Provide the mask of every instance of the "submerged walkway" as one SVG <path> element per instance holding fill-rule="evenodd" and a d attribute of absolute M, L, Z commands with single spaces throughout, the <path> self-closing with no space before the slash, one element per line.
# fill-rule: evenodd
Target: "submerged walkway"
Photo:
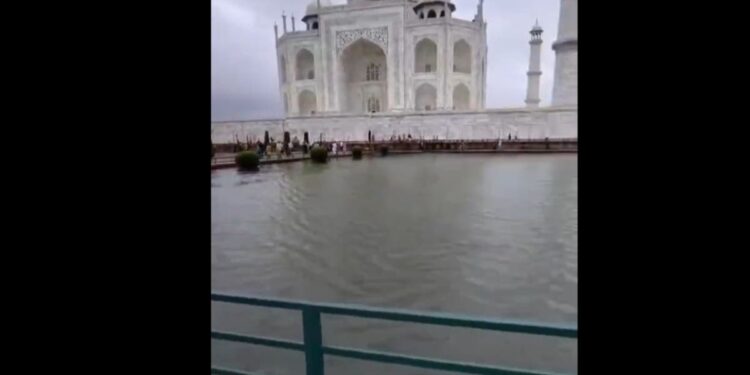
<path fill-rule="evenodd" d="M 450 149 L 446 150 L 390 150 L 389 155 L 419 154 L 426 153 L 474 154 L 508 154 L 531 153 L 535 154 L 548 153 L 577 153 L 577 150 L 571 149 L 516 149 L 478 150 L 465 150 Z M 300 152 L 293 152 L 291 156 L 285 156 L 279 157 L 274 155 L 263 157 L 260 162 L 261 165 L 286 163 L 302 161 L 310 159 L 309 153 L 304 155 Z M 235 168 L 236 164 L 234 159 L 236 154 L 232 153 L 219 153 L 211 160 L 211 169 Z M 336 155 L 329 153 L 329 158 L 351 157 L 351 151 L 344 153 L 340 153 Z M 376 152 L 365 152 L 363 156 L 371 157 L 379 154 Z"/>
<path fill-rule="evenodd" d="M 294 152 L 289 156 L 282 156 L 280 157 L 275 154 L 261 158 L 260 165 L 285 163 L 301 161 L 310 159 L 309 153 L 305 155 L 300 152 Z M 211 160 L 211 169 L 217 169 L 236 167 L 235 158 L 235 153 L 219 153 Z M 349 151 L 345 153 L 340 153 L 336 155 L 329 153 L 329 158 L 337 158 L 351 156 L 351 152 Z"/>

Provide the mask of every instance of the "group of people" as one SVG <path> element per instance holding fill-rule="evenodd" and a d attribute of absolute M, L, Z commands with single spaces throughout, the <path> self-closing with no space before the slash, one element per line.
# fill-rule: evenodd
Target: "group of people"
<path fill-rule="evenodd" d="M 306 141 L 301 143 L 298 137 L 294 136 L 291 142 L 283 142 L 270 137 L 268 142 L 265 142 L 260 139 L 254 142 L 248 137 L 246 142 L 241 142 L 235 134 L 234 152 L 238 152 L 247 150 L 256 152 L 261 158 L 276 155 L 279 159 L 283 156 L 291 156 L 293 151 L 300 151 L 304 154 L 308 154 L 311 148 L 316 146 L 325 147 L 332 155 L 346 154 L 347 150 L 347 144 L 342 141 L 336 142 L 324 141 L 321 134 L 321 141 L 311 145 Z M 397 135 L 393 134 L 390 138 L 390 142 L 411 142 L 415 141 L 419 142 L 419 148 L 424 150 L 424 140 L 413 138 L 410 133 Z M 519 139 L 517 133 L 515 136 L 508 132 L 507 139 L 509 141 Z M 368 137 L 370 142 L 375 142 L 375 136 L 368 130 Z M 549 138 L 545 137 L 546 148 L 550 148 L 549 143 Z M 436 134 L 431 140 L 436 141 L 440 139 Z M 499 138 L 497 147 L 499 148 L 503 141 Z M 465 145 L 460 144 L 459 150 L 465 149 Z"/>
<path fill-rule="evenodd" d="M 334 155 L 338 155 L 339 153 L 343 154 L 346 153 L 346 144 L 342 141 L 338 141 L 340 142 L 329 142 L 325 144 L 325 147 L 327 147 L 328 151 L 333 153 Z"/>
<path fill-rule="evenodd" d="M 287 156 L 291 156 L 293 150 L 299 149 L 301 147 L 304 153 L 309 148 L 307 143 L 300 145 L 299 139 L 295 136 L 289 144 L 289 142 L 285 143 L 280 140 L 276 140 L 272 137 L 269 138 L 269 142 L 267 144 L 259 139 L 253 144 L 248 142 L 248 150 L 254 151 L 261 157 L 269 157 L 276 154 L 279 158 L 285 155 Z"/>
<path fill-rule="evenodd" d="M 412 137 L 411 134 L 407 134 L 399 135 L 398 136 L 394 134 L 395 135 L 392 135 L 390 140 L 394 142 L 410 142 L 412 141 Z"/>

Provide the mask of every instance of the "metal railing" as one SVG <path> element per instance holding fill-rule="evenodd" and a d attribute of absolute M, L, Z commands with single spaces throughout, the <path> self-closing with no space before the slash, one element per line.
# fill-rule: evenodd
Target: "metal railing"
<path fill-rule="evenodd" d="M 305 352 L 306 375 L 324 375 L 324 355 L 384 363 L 471 374 L 496 375 L 547 375 L 551 373 L 497 367 L 467 363 L 340 347 L 323 345 L 323 334 L 321 324 L 321 314 L 345 316 L 456 327 L 577 339 L 578 330 L 575 326 L 523 323 L 439 313 L 424 313 L 411 311 L 336 304 L 311 303 L 279 299 L 211 293 L 211 301 L 227 303 L 293 310 L 302 312 L 303 328 L 303 343 L 273 338 L 216 331 L 211 332 L 211 339 L 244 343 Z M 234 370 L 212 367 L 212 374 L 247 375 L 247 373 Z"/>

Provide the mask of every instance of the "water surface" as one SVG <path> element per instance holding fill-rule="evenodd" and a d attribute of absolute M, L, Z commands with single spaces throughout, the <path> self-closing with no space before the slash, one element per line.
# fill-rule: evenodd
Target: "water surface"
<path fill-rule="evenodd" d="M 328 164 L 296 163 L 265 166 L 260 172 L 245 174 L 232 170 L 212 171 L 212 290 L 325 302 L 339 302 L 557 323 L 577 323 L 577 155 L 461 155 L 425 154 L 356 160 L 333 160 Z M 323 317 L 325 343 L 426 356 L 551 371 L 577 371 L 576 341 L 338 317 Z M 301 340 L 301 318 L 296 313 L 249 307 L 237 307 L 214 303 L 212 328 Z M 304 374 L 302 353 L 212 341 L 213 364 L 269 374 Z M 444 373 L 341 359 L 326 359 L 327 374 L 434 374 Z"/>

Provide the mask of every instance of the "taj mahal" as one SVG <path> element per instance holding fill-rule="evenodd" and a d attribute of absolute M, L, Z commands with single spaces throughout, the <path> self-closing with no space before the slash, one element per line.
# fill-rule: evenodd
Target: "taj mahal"
<path fill-rule="evenodd" d="M 555 55 L 555 72 L 542 72 L 540 63 L 543 43 L 543 29 L 536 23 L 529 31 L 529 66 L 526 76 L 527 94 L 519 108 L 486 108 L 487 69 L 488 63 L 487 27 L 482 0 L 478 0 L 475 14 L 471 20 L 453 17 L 457 6 L 448 0 L 348 0 L 346 4 L 332 5 L 330 0 L 314 0 L 306 7 L 299 31 L 293 15 L 288 25 L 286 15 L 282 15 L 281 25 L 274 25 L 279 92 L 283 105 L 284 119 L 212 122 L 212 137 L 216 143 L 247 135 L 255 137 L 265 131 L 276 133 L 287 131 L 297 136 L 306 131 L 337 140 L 364 140 L 370 131 L 386 136 L 392 133 L 408 133 L 426 137 L 473 139 L 503 138 L 507 135 L 535 138 L 577 138 L 577 0 L 561 0 L 557 40 L 550 46 Z M 550 107 L 540 107 L 540 78 L 541 74 L 555 74 Z"/>
<path fill-rule="evenodd" d="M 471 110 L 484 108 L 484 91 L 486 80 L 486 28 L 481 16 L 481 4 L 476 19 L 467 21 L 453 18 L 454 5 L 448 1 L 395 1 L 351 0 L 347 5 L 331 6 L 329 1 L 321 0 L 310 3 L 303 19 L 308 29 L 284 34 L 278 42 L 277 49 L 279 64 L 281 92 L 287 115 L 309 116 L 318 113 L 357 113 L 444 110 Z"/>

